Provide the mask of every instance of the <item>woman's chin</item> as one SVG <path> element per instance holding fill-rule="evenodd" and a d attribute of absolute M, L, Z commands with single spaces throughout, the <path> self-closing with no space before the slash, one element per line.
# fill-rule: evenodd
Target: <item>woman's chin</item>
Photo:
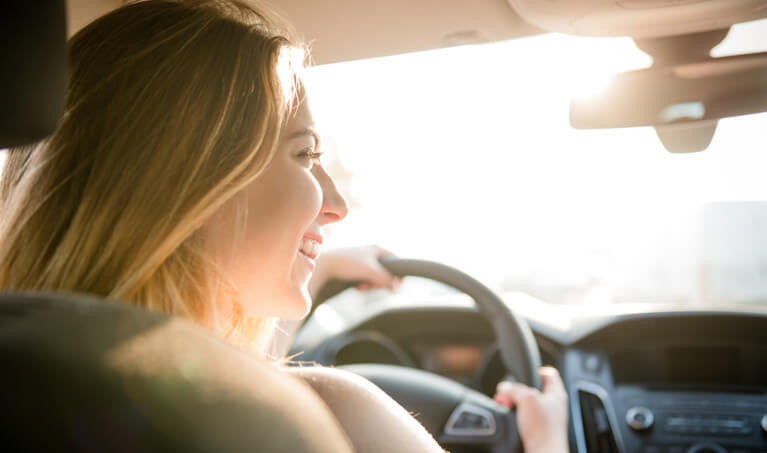
<path fill-rule="evenodd" d="M 277 318 L 287 320 L 299 320 L 305 318 L 310 311 L 312 302 L 305 284 L 300 287 L 290 287 L 290 289 L 274 292 L 269 295 L 254 296 L 249 300 L 255 300 L 259 301 L 268 300 L 269 304 L 245 304 L 245 311 L 248 316 L 260 318 Z"/>
<path fill-rule="evenodd" d="M 276 317 L 287 320 L 299 320 L 304 318 L 309 314 L 312 304 L 312 300 L 304 284 L 304 287 L 297 290 L 287 298 L 280 314 Z"/>

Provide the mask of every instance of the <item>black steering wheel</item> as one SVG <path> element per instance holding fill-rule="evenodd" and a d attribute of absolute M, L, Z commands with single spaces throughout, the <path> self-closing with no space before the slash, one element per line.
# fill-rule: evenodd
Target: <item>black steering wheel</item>
<path fill-rule="evenodd" d="M 409 411 L 418 414 L 418 419 L 442 445 L 470 444 L 487 446 L 494 452 L 522 452 L 522 447 L 516 426 L 515 414 L 485 395 L 447 378 L 428 372 L 400 366 L 371 364 L 339 366 L 372 381 Z M 472 277 L 454 268 L 431 261 L 382 257 L 379 262 L 393 275 L 423 277 L 443 283 L 467 294 L 474 300 L 480 311 L 493 327 L 503 363 L 508 372 L 520 382 L 540 389 L 540 379 L 538 372 L 541 362 L 536 342 L 525 320 L 517 316 L 494 292 Z M 320 301 L 353 284 L 347 282 L 333 285 L 320 294 Z"/>

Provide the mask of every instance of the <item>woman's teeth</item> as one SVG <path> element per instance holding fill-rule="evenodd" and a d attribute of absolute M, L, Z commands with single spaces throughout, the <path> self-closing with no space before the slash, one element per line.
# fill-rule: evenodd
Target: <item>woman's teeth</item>
<path fill-rule="evenodd" d="M 299 247 L 299 251 L 313 259 L 319 255 L 319 251 L 320 247 L 319 243 L 313 240 L 309 239 L 304 239 Z"/>

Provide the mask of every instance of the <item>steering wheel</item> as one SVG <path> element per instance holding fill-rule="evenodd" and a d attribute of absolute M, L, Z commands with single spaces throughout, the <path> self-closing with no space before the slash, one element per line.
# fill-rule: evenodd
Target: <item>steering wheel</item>
<path fill-rule="evenodd" d="M 522 443 L 517 431 L 515 413 L 483 394 L 452 380 L 429 372 L 401 366 L 372 364 L 339 366 L 373 382 L 409 411 L 418 414 L 418 419 L 431 434 L 442 444 L 458 444 L 485 445 L 495 452 L 522 452 Z M 507 370 L 520 382 L 540 389 L 540 378 L 537 372 L 541 362 L 536 342 L 526 322 L 515 314 L 494 292 L 472 277 L 458 270 L 440 263 L 422 260 L 381 257 L 380 262 L 392 275 L 423 277 L 443 283 L 467 294 L 475 301 L 481 314 L 491 323 L 498 342 L 502 361 Z M 319 301 L 327 298 L 354 284 L 346 281 L 320 293 Z"/>

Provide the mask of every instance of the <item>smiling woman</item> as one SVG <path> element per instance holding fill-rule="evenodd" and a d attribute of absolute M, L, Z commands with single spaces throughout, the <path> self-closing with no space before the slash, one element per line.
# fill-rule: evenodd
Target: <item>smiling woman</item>
<path fill-rule="evenodd" d="M 322 238 L 321 227 L 345 218 L 348 207 L 320 162 L 319 140 L 307 101 L 303 97 L 285 127 L 274 157 L 262 173 L 242 191 L 225 203 L 202 227 L 202 234 L 214 259 L 222 271 L 230 276 L 233 287 L 246 303 L 242 305 L 248 316 L 260 318 L 275 317 L 286 319 L 300 319 L 306 315 L 311 305 L 307 284 L 314 268 Z M 285 301 L 275 307 L 274 301 Z M 257 213 L 269 213 L 269 215 L 253 215 Z"/>

